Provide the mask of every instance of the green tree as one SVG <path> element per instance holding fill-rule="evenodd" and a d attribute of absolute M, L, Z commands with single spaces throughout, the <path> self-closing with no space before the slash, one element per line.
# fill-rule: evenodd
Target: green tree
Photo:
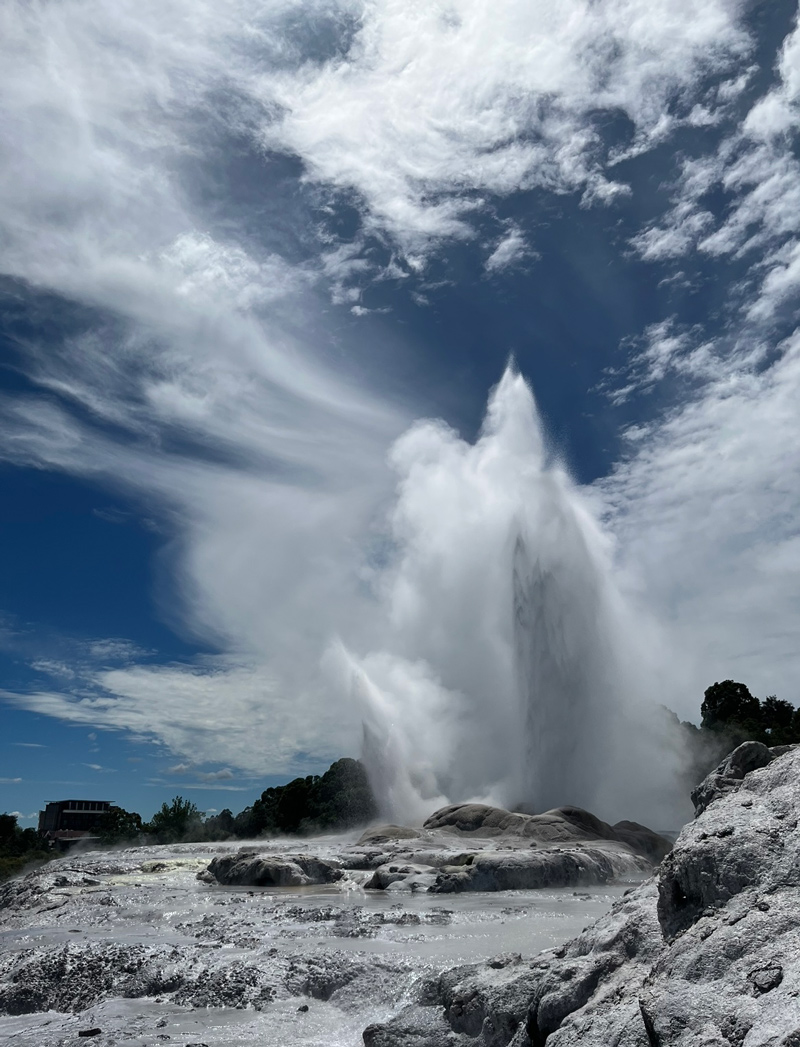
<path fill-rule="evenodd" d="M 143 833 L 143 825 L 141 817 L 138 813 L 128 811 L 121 807 L 113 806 L 102 815 L 99 824 L 99 833 L 102 841 L 107 844 L 114 844 L 125 841 L 137 841 Z"/>
<path fill-rule="evenodd" d="M 29 864 L 46 862 L 52 855 L 45 847 L 34 829 L 20 829 L 15 815 L 4 813 L 0 815 L 0 882 L 21 873 Z"/>
<path fill-rule="evenodd" d="M 750 692 L 746 685 L 730 680 L 715 683 L 706 690 L 701 708 L 702 719 L 701 726 L 708 729 L 717 730 L 735 726 L 749 728 L 757 734 L 761 728 L 761 704 Z"/>
<path fill-rule="evenodd" d="M 264 835 L 306 833 L 324 830 L 341 830 L 369 822 L 377 815 L 377 806 L 363 765 L 357 760 L 345 758 L 337 761 L 321 776 L 310 775 L 304 778 L 297 778 L 285 785 L 266 789 L 257 800 L 233 819 L 233 834 L 240 838 L 253 838 Z"/>
<path fill-rule="evenodd" d="M 790 702 L 778 699 L 775 695 L 766 696 L 762 704 L 761 718 L 765 730 L 769 732 L 770 740 L 778 744 L 794 740 L 793 721 L 795 710 Z"/>
<path fill-rule="evenodd" d="M 296 833 L 300 828 L 302 823 L 306 823 L 314 819 L 316 812 L 314 801 L 314 786 L 317 780 L 317 775 L 293 780 L 281 789 L 275 809 L 275 820 L 277 830 L 282 833 Z"/>
<path fill-rule="evenodd" d="M 168 843 L 185 840 L 199 833 L 202 827 L 202 814 L 194 804 L 180 796 L 175 796 L 171 804 L 164 803 L 145 827 L 146 831 L 156 836 L 159 842 Z"/>
<path fill-rule="evenodd" d="M 206 819 L 204 826 L 209 839 L 226 839 L 234 834 L 235 820 L 231 810 L 226 808 L 215 815 Z"/>
<path fill-rule="evenodd" d="M 357 759 L 343 758 L 334 763 L 317 781 L 314 788 L 315 816 L 320 827 L 341 830 L 364 824 L 374 819 L 378 815 L 377 805 L 364 767 Z"/>

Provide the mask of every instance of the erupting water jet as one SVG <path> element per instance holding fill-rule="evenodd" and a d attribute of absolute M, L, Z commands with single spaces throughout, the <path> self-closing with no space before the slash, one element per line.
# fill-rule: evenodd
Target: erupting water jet
<path fill-rule="evenodd" d="M 475 800 L 540 811 L 568 803 L 588 807 L 610 817 L 655 817 L 654 796 L 670 805 L 678 761 L 652 711 L 661 696 L 653 694 L 654 671 L 647 666 L 648 628 L 641 611 L 623 597 L 615 580 L 612 543 L 591 509 L 591 493 L 578 487 L 548 449 L 531 388 L 511 367 L 491 395 L 480 437 L 471 445 L 441 421 L 420 421 L 396 442 L 390 458 L 401 479 L 391 525 L 397 556 L 381 577 L 378 596 L 385 611 L 385 637 L 380 649 L 360 656 L 341 648 L 351 690 L 362 707 L 365 730 L 363 757 L 387 817 L 419 820 L 440 803 Z"/>

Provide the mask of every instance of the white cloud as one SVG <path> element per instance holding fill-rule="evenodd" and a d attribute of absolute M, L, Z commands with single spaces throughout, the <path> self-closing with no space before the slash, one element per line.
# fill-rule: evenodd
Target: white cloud
<path fill-rule="evenodd" d="M 312 754 L 316 763 L 332 760 L 346 753 L 356 754 L 360 741 L 360 721 L 356 712 L 336 707 L 317 690 L 310 690 L 316 667 L 305 667 L 295 675 L 307 688 L 305 693 L 278 689 L 273 671 L 263 666 L 242 666 L 221 660 L 204 666 L 139 666 L 98 672 L 86 677 L 74 692 L 42 691 L 25 694 L 2 692 L 0 696 L 26 709 L 70 722 L 127 731 L 166 745 L 170 751 L 188 759 L 170 768 L 170 774 L 192 773 L 202 782 L 224 781 L 234 776 L 229 768 L 203 774 L 192 769 L 196 763 L 226 763 L 256 775 L 294 770 L 298 751 Z"/>
<path fill-rule="evenodd" d="M 199 772 L 193 771 L 193 765 L 189 763 L 180 763 L 167 768 L 167 773 L 172 774 L 185 774 L 192 771 L 201 781 L 208 782 L 229 780 L 235 777 L 230 768 L 224 768 L 214 772 Z"/>
<path fill-rule="evenodd" d="M 75 677 L 75 671 L 73 667 L 63 662 L 44 658 L 39 658 L 31 663 L 31 667 L 35 670 L 56 678 L 71 679 Z"/>
<path fill-rule="evenodd" d="M 97 662 L 130 662 L 144 657 L 152 653 L 129 641 L 118 638 L 106 638 L 108 639 L 90 641 L 87 645 L 87 654 L 90 659 Z"/>
<path fill-rule="evenodd" d="M 174 774 L 182 774 L 190 770 L 192 765 L 188 763 L 179 763 L 168 768 L 167 769 L 167 773 Z"/>
<path fill-rule="evenodd" d="M 215 772 L 210 772 L 198 773 L 197 777 L 206 782 L 214 782 L 233 779 L 234 775 L 233 773 L 228 767 Z"/>
<path fill-rule="evenodd" d="M 591 124 L 591 114 L 603 109 L 625 113 L 633 125 L 639 149 L 664 137 L 678 122 L 665 117 L 669 99 L 677 94 L 691 95 L 704 72 L 725 70 L 748 46 L 737 21 L 738 5 L 717 1 L 702 5 L 624 0 L 600 4 L 574 0 L 555 5 L 504 0 L 491 4 L 470 0 L 452 9 L 445 5 L 383 0 L 364 6 L 359 30 L 345 58 L 265 78 L 264 94 L 282 105 L 281 121 L 264 129 L 266 141 L 295 151 L 306 163 L 310 179 L 360 192 L 375 226 L 389 230 L 409 252 L 423 250 L 431 238 L 470 236 L 469 213 L 482 204 L 476 193 L 507 194 L 537 185 L 558 191 L 579 190 L 601 200 L 626 190 L 610 183 L 605 172 L 602 140 Z"/>
<path fill-rule="evenodd" d="M 800 31 L 796 27 L 782 46 L 775 83 L 725 135 L 715 154 L 685 160 L 672 211 L 634 241 L 645 259 L 656 261 L 697 253 L 715 259 L 719 281 L 729 260 L 749 263 L 748 271 L 730 284 L 724 306 L 728 323 L 710 337 L 701 330 L 681 330 L 668 324 L 652 328 L 625 375 L 620 398 L 665 376 L 685 379 L 682 399 L 663 419 L 631 431 L 630 456 L 600 486 L 610 501 L 610 517 L 627 564 L 651 599 L 672 624 L 677 670 L 684 673 L 684 685 L 677 685 L 674 703 L 684 715 L 696 715 L 697 696 L 715 679 L 734 676 L 747 682 L 757 694 L 777 693 L 795 703 L 800 661 L 795 640 L 800 559 L 796 523 L 800 509 L 796 462 L 800 456 L 797 404 L 800 396 L 800 346 L 795 325 L 800 286 L 800 168 L 790 136 L 800 130 L 797 102 L 800 71 Z M 725 192 L 728 206 L 712 215 L 702 204 L 710 190 Z"/>
<path fill-rule="evenodd" d="M 520 261 L 531 253 L 526 243 L 524 236 L 518 227 L 512 226 L 501 240 L 497 243 L 492 252 L 487 258 L 484 264 L 487 272 L 498 272 Z"/>
<path fill-rule="evenodd" d="M 21 783 L 23 779 L 18 777 L 13 778 L 7 777 L 0 777 L 0 784 L 16 784 Z"/>
<path fill-rule="evenodd" d="M 338 0 L 261 4 L 251 0 L 215 5 L 206 0 L 100 2 L 89 10 L 75 0 L 37 7 L 14 0 L 2 12 L 4 98 L 7 115 L 2 207 L 6 266 L 23 277 L 142 312 L 163 284 L 187 299 L 209 296 L 245 312 L 308 283 L 308 268 L 287 265 L 272 252 L 253 253 L 241 242 L 221 242 L 204 227 L 192 193 L 193 161 L 225 123 L 233 131 L 300 157 L 310 181 L 358 196 L 371 228 L 396 238 L 410 259 L 440 237 L 471 237 L 470 215 L 484 206 L 484 196 L 538 186 L 604 203 L 629 189 L 610 178 L 603 139 L 592 120 L 600 110 L 625 115 L 631 122 L 635 151 L 662 140 L 681 122 L 709 121 L 745 87 L 740 73 L 710 98 L 703 77 L 731 73 L 749 47 L 734 0 L 709 0 L 700 10 L 689 0 L 567 0 L 557 5 L 516 0 L 466 0 L 453 9 L 444 3 Z M 300 31 L 293 40 L 287 27 L 313 15 L 328 27 L 333 42 L 351 27 L 326 60 L 310 60 Z M 685 118 L 667 111 L 677 98 L 684 105 Z"/>
<path fill-rule="evenodd" d="M 746 316 L 757 321 L 767 321 L 781 304 L 796 293 L 798 285 L 797 247 L 800 229 L 800 164 L 792 147 L 791 137 L 800 127 L 798 104 L 800 73 L 800 30 L 796 27 L 785 39 L 779 58 L 776 84 L 755 102 L 737 126 L 728 131 L 714 154 L 686 158 L 675 192 L 674 208 L 662 219 L 635 236 L 634 245 L 646 261 L 660 261 L 696 251 L 715 258 L 753 258 L 753 272 L 744 286 Z M 718 218 L 702 204 L 711 190 L 723 190 L 730 203 Z"/>
<path fill-rule="evenodd" d="M 796 407 L 800 393 L 800 339 L 795 335 L 783 347 L 779 359 L 763 372 L 726 373 L 704 388 L 702 395 L 677 410 L 636 444 L 634 455 L 601 485 L 611 505 L 612 523 L 629 567 L 638 575 L 642 590 L 672 626 L 678 676 L 673 703 L 681 714 L 695 716 L 701 691 L 716 679 L 732 677 L 745 680 L 757 694 L 777 693 L 795 702 L 800 662 L 796 640 L 796 595 L 800 581 L 800 546 L 796 537 L 800 503 L 795 464 L 800 454 Z"/>

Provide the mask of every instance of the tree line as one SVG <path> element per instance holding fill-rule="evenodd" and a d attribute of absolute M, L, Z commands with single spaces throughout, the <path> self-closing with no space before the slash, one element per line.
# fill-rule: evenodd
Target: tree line
<path fill-rule="evenodd" d="M 28 865 L 45 861 L 51 856 L 36 830 L 32 828 L 23 829 L 19 826 L 15 815 L 4 813 L 0 815 L 0 882 L 16 875 Z"/>
<path fill-rule="evenodd" d="M 285 785 L 266 789 L 255 802 L 235 816 L 229 808 L 206 818 L 193 803 L 177 795 L 169 805 L 165 802 L 149 823 L 144 823 L 138 814 L 116 807 L 103 816 L 100 823 L 100 835 L 104 842 L 112 843 L 139 838 L 144 842 L 162 843 L 219 841 L 277 835 L 312 834 L 328 831 L 343 831 L 372 821 L 379 813 L 363 764 L 351 758 L 343 758 L 333 763 L 324 774 L 297 778 Z"/>
<path fill-rule="evenodd" d="M 229 808 L 208 817 L 191 801 L 177 795 L 170 803 L 165 802 L 148 823 L 137 813 L 115 806 L 100 816 L 95 834 L 101 846 L 161 844 L 184 842 L 222 841 L 230 839 L 341 831 L 366 824 L 377 817 L 378 809 L 363 765 L 350 757 L 335 761 L 324 774 L 298 778 L 285 785 L 266 789 L 255 802 L 235 816 Z M 55 857 L 34 828 L 20 829 L 15 815 L 3 814 L 0 818 L 0 881 L 15 875 L 25 867 Z"/>
<path fill-rule="evenodd" d="M 701 728 L 730 739 L 737 745 L 746 740 L 758 740 L 770 746 L 800 743 L 800 711 L 789 702 L 770 695 L 762 701 L 752 695 L 746 685 L 730 680 L 714 683 L 705 691 L 701 711 Z"/>
<path fill-rule="evenodd" d="M 761 701 L 751 693 L 746 685 L 732 680 L 725 680 L 715 683 L 705 690 L 701 708 L 700 727 L 688 721 L 679 723 L 677 716 L 667 709 L 668 714 L 681 729 L 690 760 L 687 782 L 689 790 L 696 785 L 730 752 L 744 741 L 753 740 L 772 746 L 800 743 L 800 710 L 771 694 Z"/>

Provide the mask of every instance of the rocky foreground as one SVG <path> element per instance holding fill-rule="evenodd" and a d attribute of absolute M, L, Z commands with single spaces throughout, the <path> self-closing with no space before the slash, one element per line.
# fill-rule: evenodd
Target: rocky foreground
<path fill-rule="evenodd" d="M 190 1047 L 356 1047 L 366 1026 L 387 1020 L 417 995 L 417 986 L 456 964 L 490 958 L 510 949 L 529 957 L 570 937 L 623 894 L 618 883 L 598 888 L 455 894 L 363 888 L 375 871 L 344 869 L 337 863 L 355 840 L 330 836 L 307 843 L 293 841 L 294 853 L 285 853 L 286 841 L 274 840 L 272 855 L 264 842 L 258 863 L 292 882 L 287 886 L 242 888 L 206 882 L 206 870 L 215 857 L 232 869 L 243 858 L 227 844 L 187 844 L 69 855 L 0 888 L 0 1042 L 22 1047 L 62 1047 L 88 1037 L 99 1047 Z M 295 878 L 317 878 L 327 868 L 334 882 L 295 885 Z"/>
<path fill-rule="evenodd" d="M 686 826 L 654 877 L 616 903 L 608 914 L 569 943 L 526 962 L 512 955 L 452 970 L 419 986 L 417 999 L 387 1023 L 373 1024 L 363 1034 L 366 1047 L 627 1047 L 800 1047 L 800 746 L 771 749 L 751 741 L 735 751 L 694 793 L 697 818 Z"/>
<path fill-rule="evenodd" d="M 236 850 L 226 843 L 69 856 L 0 888 L 0 1034 L 21 1047 L 55 1047 L 92 1033 L 97 1044 L 143 1047 L 166 1041 L 181 1045 L 285 1047 L 365 1043 L 366 1047 L 767 1047 L 800 1047 L 800 746 L 774 749 L 748 742 L 733 753 L 694 793 L 697 814 L 668 854 L 668 842 L 633 822 L 610 826 L 579 809 L 565 808 L 532 817 L 471 803 L 438 810 L 421 829 L 380 825 L 356 840 L 340 838 L 295 844 L 291 852 L 279 841 Z M 601 912 L 616 897 L 611 910 L 572 940 L 555 926 L 580 904 L 586 914 Z M 640 881 L 661 857 L 660 868 L 638 887 L 609 886 L 604 901 L 570 887 Z"/>

